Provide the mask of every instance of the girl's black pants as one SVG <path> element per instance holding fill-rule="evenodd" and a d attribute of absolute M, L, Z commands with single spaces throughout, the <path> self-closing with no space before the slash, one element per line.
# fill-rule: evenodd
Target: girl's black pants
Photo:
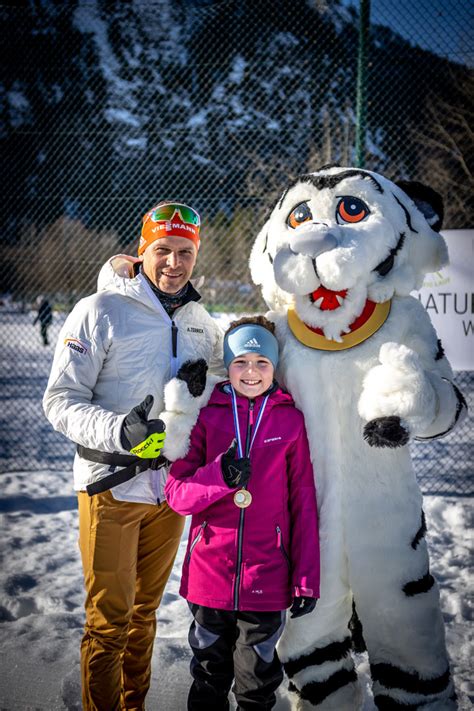
<path fill-rule="evenodd" d="M 188 603 L 194 618 L 189 631 L 189 641 L 194 655 L 191 662 L 191 673 L 194 680 L 188 696 L 188 711 L 225 711 L 229 708 L 228 695 L 234 679 L 233 691 L 240 710 L 265 711 L 273 708 L 276 700 L 275 693 L 283 678 L 282 666 L 276 652 L 275 647 L 284 627 L 285 611 L 265 612 L 221 610 Z"/>

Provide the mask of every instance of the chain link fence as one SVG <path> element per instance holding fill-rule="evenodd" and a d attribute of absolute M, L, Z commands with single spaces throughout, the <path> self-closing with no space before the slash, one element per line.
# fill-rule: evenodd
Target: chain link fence
<path fill-rule="evenodd" d="M 70 466 L 72 445 L 53 432 L 41 413 L 41 399 L 51 362 L 53 345 L 43 346 L 34 318 L 42 296 L 54 306 L 49 341 L 52 345 L 66 314 L 78 299 L 94 291 L 100 265 L 115 252 L 136 253 L 142 214 L 162 198 L 179 199 L 196 207 L 203 216 L 202 246 L 196 275 L 205 304 L 216 317 L 266 310 L 246 265 L 251 246 L 269 208 L 291 177 L 329 162 L 358 163 L 392 177 L 425 181 L 445 196 L 447 228 L 471 227 L 474 185 L 468 165 L 474 149 L 470 132 L 474 91 L 472 39 L 469 34 L 470 2 L 462 0 L 449 6 L 439 0 L 401 0 L 395 5 L 387 0 L 360 0 L 370 21 L 361 33 L 359 3 L 348 0 L 134 0 L 126 3 L 110 0 L 34 0 L 0 5 L 6 76 L 2 81 L 3 216 L 0 237 L 3 265 L 0 313 L 2 376 L 0 425 L 2 470 L 36 466 L 52 470 Z M 443 441 L 414 445 L 415 463 L 425 492 L 472 493 L 468 422 Z M 467 397 L 473 396 L 472 375 L 458 372 L 456 382 Z"/>

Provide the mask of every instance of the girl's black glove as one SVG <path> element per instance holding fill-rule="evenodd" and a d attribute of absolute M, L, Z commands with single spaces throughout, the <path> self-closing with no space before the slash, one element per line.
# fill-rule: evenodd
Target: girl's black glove
<path fill-rule="evenodd" d="M 309 597 L 305 596 L 293 597 L 293 603 L 290 609 L 290 617 L 295 618 L 300 617 L 309 613 L 313 611 L 316 606 L 317 600 L 316 598 Z"/>
<path fill-rule="evenodd" d="M 235 456 L 237 447 L 237 441 L 235 438 L 230 447 L 221 457 L 221 468 L 224 480 L 226 484 L 229 488 L 241 487 L 247 485 L 251 472 L 250 458 L 246 457 L 235 460 Z"/>

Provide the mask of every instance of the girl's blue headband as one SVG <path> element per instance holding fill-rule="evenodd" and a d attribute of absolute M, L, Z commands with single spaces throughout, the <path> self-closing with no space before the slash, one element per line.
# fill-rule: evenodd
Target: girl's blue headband
<path fill-rule="evenodd" d="M 224 342 L 224 364 L 227 369 L 234 358 L 245 353 L 257 353 L 269 359 L 276 369 L 279 355 L 278 343 L 274 335 L 264 327 L 257 324 L 248 323 L 236 327 L 225 335 Z"/>

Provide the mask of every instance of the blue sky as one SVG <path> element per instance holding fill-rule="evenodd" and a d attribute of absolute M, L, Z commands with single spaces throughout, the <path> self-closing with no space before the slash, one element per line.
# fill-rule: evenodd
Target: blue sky
<path fill-rule="evenodd" d="M 371 19 L 373 23 L 386 25 L 401 35 L 410 42 L 448 58 L 453 61 L 474 66 L 474 4 L 469 0 L 371 0 Z M 347 4 L 359 7 L 359 0 L 347 0 Z"/>

